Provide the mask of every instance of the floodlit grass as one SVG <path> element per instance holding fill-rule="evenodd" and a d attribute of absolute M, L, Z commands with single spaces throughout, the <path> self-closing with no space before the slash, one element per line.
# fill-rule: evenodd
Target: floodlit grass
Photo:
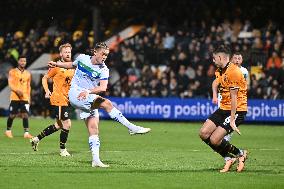
<path fill-rule="evenodd" d="M 3 134 L 6 127 L 6 118 L 0 118 L 0 124 L 2 129 L 0 137 L 0 188 L 77 188 L 143 188 L 147 189 L 172 188 L 200 188 L 204 189 L 217 188 L 243 189 L 248 188 L 284 188 L 284 127 L 278 126 L 264 126 L 244 125 L 240 127 L 243 136 L 234 135 L 232 143 L 238 146 L 248 149 L 250 153 L 245 172 L 235 173 L 235 166 L 230 173 L 220 174 L 219 170 L 223 165 L 223 159 L 207 147 L 198 137 L 198 133 L 201 123 L 160 122 L 134 122 L 140 125 L 153 128 L 150 134 L 138 136 L 129 136 L 127 130 L 113 121 L 100 121 L 101 160 L 110 165 L 110 169 L 91 168 L 91 154 L 88 147 L 88 134 L 83 122 L 79 121 L 73 121 L 67 147 L 73 157 L 64 158 L 59 156 L 59 132 L 45 138 L 40 143 L 38 152 L 33 151 L 28 140 L 23 138 L 22 120 L 18 119 L 14 121 L 13 129 L 14 139 L 8 139 Z M 35 135 L 54 121 L 49 119 L 30 119 L 31 134 Z"/>

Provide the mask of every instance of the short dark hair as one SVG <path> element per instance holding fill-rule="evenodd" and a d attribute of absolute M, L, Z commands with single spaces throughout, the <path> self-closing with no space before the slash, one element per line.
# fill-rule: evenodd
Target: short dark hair
<path fill-rule="evenodd" d="M 105 49 L 109 50 L 109 48 L 106 44 L 105 42 L 98 42 L 97 44 L 96 42 L 94 49 L 95 51 L 99 49 Z"/>
<path fill-rule="evenodd" d="M 18 60 L 22 58 L 28 58 L 24 55 L 19 55 Z"/>
<path fill-rule="evenodd" d="M 213 53 L 215 54 L 220 53 L 224 53 L 230 56 L 231 55 L 231 51 L 229 47 L 225 45 L 221 45 L 219 46 L 215 49 Z"/>
<path fill-rule="evenodd" d="M 237 51 L 238 52 L 234 52 L 233 55 L 239 55 L 243 56 L 243 54 L 241 52 Z"/>

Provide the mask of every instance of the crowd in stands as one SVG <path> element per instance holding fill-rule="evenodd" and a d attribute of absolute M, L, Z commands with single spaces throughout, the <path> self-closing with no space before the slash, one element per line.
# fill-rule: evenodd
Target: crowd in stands
<path fill-rule="evenodd" d="M 119 73 L 120 79 L 114 82 L 113 86 L 109 92 L 109 96 L 144 97 L 170 97 L 193 98 L 211 98 L 211 84 L 215 77 L 214 74 L 215 68 L 212 62 L 212 54 L 214 47 L 220 44 L 225 44 L 231 47 L 232 52 L 242 52 L 244 61 L 242 65 L 250 71 L 250 81 L 248 94 L 249 98 L 266 99 L 279 99 L 284 98 L 284 60 L 283 33 L 272 21 L 268 22 L 266 26 L 260 29 L 255 29 L 248 19 L 243 23 L 237 20 L 232 23 L 227 20 L 220 24 L 209 24 L 204 22 L 198 23 L 193 23 L 188 27 L 172 30 L 166 27 L 156 26 L 146 28 L 137 35 L 132 38 L 125 41 L 114 49 L 109 60 L 109 65 Z M 253 70 L 259 68 L 259 73 Z"/>

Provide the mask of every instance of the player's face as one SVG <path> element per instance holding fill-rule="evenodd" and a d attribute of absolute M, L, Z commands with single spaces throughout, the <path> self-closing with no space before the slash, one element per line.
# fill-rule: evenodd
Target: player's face
<path fill-rule="evenodd" d="M 240 66 L 242 63 L 243 62 L 242 55 L 233 55 L 232 59 L 232 63 L 237 64 L 235 65 Z"/>
<path fill-rule="evenodd" d="M 61 58 L 66 62 L 70 62 L 71 60 L 71 48 L 70 47 L 66 47 L 62 49 L 60 53 Z"/>
<path fill-rule="evenodd" d="M 94 52 L 94 57 L 92 57 L 96 59 L 94 60 L 98 63 L 104 63 L 108 56 L 109 52 L 109 51 L 110 50 L 106 49 L 101 48 Z"/>
<path fill-rule="evenodd" d="M 216 53 L 218 54 L 213 54 L 213 61 L 217 67 L 221 67 L 221 65 L 222 61 L 221 63 L 222 58 L 220 54 L 221 53 Z"/>
<path fill-rule="evenodd" d="M 20 68 L 25 68 L 27 62 L 26 58 L 21 58 L 18 60 L 18 64 Z"/>
<path fill-rule="evenodd" d="M 222 53 L 215 53 L 217 54 L 213 54 L 213 61 L 217 67 L 221 67 L 221 68 L 225 66 L 229 61 L 229 58 L 226 54 Z"/>

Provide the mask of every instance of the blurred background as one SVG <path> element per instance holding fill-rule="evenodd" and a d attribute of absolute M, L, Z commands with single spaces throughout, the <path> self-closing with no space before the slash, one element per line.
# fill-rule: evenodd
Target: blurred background
<path fill-rule="evenodd" d="M 7 86 L 8 70 L 16 66 L 19 55 L 27 56 L 28 63 L 27 67 L 32 73 L 32 90 L 31 115 L 49 117 L 49 101 L 44 98 L 44 91 L 41 84 L 41 78 L 47 70 L 47 61 L 58 59 L 58 47 L 63 43 L 70 42 L 73 47 L 72 53 L 74 57 L 80 53 L 89 54 L 95 43 L 99 41 L 106 41 L 112 50 L 106 63 L 111 70 L 109 88 L 106 96 L 111 98 L 130 118 L 161 119 L 201 120 L 210 114 L 211 107 L 216 108 L 211 102 L 212 93 L 211 86 L 216 68 L 212 62 L 212 50 L 219 44 L 229 45 L 233 51 L 242 52 L 244 60 L 243 66 L 247 68 L 250 74 L 250 83 L 248 87 L 249 107 L 248 120 L 261 121 L 284 121 L 284 83 L 283 13 L 284 1 L 276 0 L 272 1 L 260 0 L 243 1 L 239 0 L 167 0 L 161 1 L 139 0 L 115 0 L 111 1 L 97 0 L 74 0 L 64 1 L 42 0 L 12 0 L 8 1 L 0 1 L 0 101 L 1 115 L 6 117 L 9 103 L 9 90 Z M 151 111 L 141 110 L 140 105 L 150 105 Z M 204 115 L 201 111 L 203 104 L 206 109 Z M 196 111 L 189 108 L 196 106 Z"/>

